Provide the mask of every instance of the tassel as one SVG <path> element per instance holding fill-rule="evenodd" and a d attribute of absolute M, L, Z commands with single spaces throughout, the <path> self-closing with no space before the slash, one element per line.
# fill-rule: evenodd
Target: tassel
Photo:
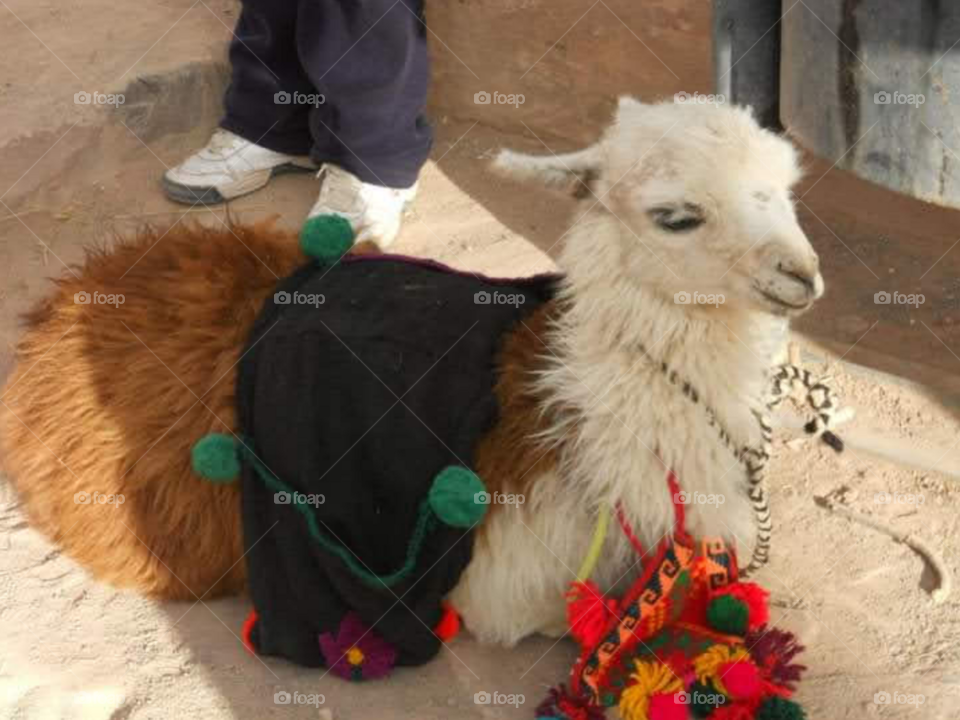
<path fill-rule="evenodd" d="M 802 707 L 795 702 L 777 697 L 766 699 L 760 706 L 756 715 L 757 720 L 805 720 L 806 714 Z"/>
<path fill-rule="evenodd" d="M 735 700 L 745 700 L 758 697 L 762 694 L 764 687 L 758 668 L 749 660 L 743 660 L 738 662 L 728 663 L 720 667 L 719 675 L 714 682 L 718 689 L 722 688 L 724 693 Z"/>
<path fill-rule="evenodd" d="M 718 595 L 711 599 L 707 607 L 706 616 L 708 625 L 713 629 L 728 635 L 742 636 L 747 632 L 749 620 L 749 609 L 743 601 L 731 595 Z"/>
<path fill-rule="evenodd" d="M 712 598 L 731 596 L 738 599 L 746 606 L 748 614 L 747 629 L 754 630 L 769 623 L 769 607 L 768 602 L 769 592 L 755 583 L 749 582 L 738 582 L 722 587 L 712 594 Z"/>
<path fill-rule="evenodd" d="M 449 605 L 445 602 L 441 602 L 441 617 L 433 631 L 442 642 L 446 643 L 453 639 L 458 633 L 461 625 L 458 613 Z"/>
<path fill-rule="evenodd" d="M 604 708 L 590 704 L 587 699 L 570 696 L 564 684 L 555 687 L 550 689 L 548 696 L 535 710 L 537 720 L 604 720 L 605 715 Z"/>
<path fill-rule="evenodd" d="M 650 720 L 688 720 L 689 716 L 688 705 L 682 701 L 678 693 L 660 693 L 652 696 L 649 703 L 648 715 Z M 625 716 L 623 720 L 629 720 Z"/>
<path fill-rule="evenodd" d="M 725 645 L 714 645 L 694 659 L 693 663 L 697 681 L 703 684 L 712 683 L 722 694 L 727 694 L 726 690 L 721 683 L 719 679 L 722 675 L 721 669 L 728 664 L 745 660 L 749 662 L 750 656 L 747 650 L 741 647 L 733 649 Z"/>
<path fill-rule="evenodd" d="M 657 698 L 655 705 L 658 713 L 662 714 L 664 701 L 658 698 L 663 694 L 672 696 L 684 689 L 683 681 L 666 665 L 654 662 L 637 660 L 635 664 L 635 671 L 630 677 L 630 684 L 622 694 L 619 709 L 622 720 L 656 720 L 650 713 L 652 699 Z M 663 716 L 665 720 L 669 720 L 669 716 Z"/>
<path fill-rule="evenodd" d="M 759 703 L 755 702 L 748 702 L 728 703 L 718 706 L 709 717 L 708 720 L 756 720 Z"/>
<path fill-rule="evenodd" d="M 242 626 L 241 633 L 242 642 L 246 650 L 252 655 L 256 655 L 256 650 L 252 638 L 252 634 L 259 618 L 255 609 L 251 609 Z"/>
<path fill-rule="evenodd" d="M 571 633 L 583 649 L 592 649 L 598 645 L 611 620 L 617 616 L 617 602 L 612 599 L 605 599 L 596 584 L 589 581 L 574 581 L 566 595 L 567 601 L 567 618 Z"/>
<path fill-rule="evenodd" d="M 802 665 L 791 662 L 804 648 L 793 633 L 776 628 L 766 629 L 762 627 L 747 634 L 744 641 L 750 652 L 751 657 L 767 678 L 774 682 L 787 688 L 791 691 L 795 690 L 795 683 L 799 681 L 803 672 L 808 668 Z"/>

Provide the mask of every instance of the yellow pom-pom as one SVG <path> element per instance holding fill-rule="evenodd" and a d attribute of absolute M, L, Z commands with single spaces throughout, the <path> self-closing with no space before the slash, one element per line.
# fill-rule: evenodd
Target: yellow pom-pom
<path fill-rule="evenodd" d="M 715 645 L 694 659 L 693 666 L 698 682 L 705 684 L 711 683 L 720 693 L 727 694 L 726 689 L 722 684 L 719 671 L 722 666 L 728 663 L 749 660 L 750 656 L 748 651 L 743 647 L 732 648 L 726 645 Z"/>
<path fill-rule="evenodd" d="M 624 720 L 648 720 L 648 710 L 651 696 L 658 693 L 674 693 L 682 691 L 684 687 L 682 680 L 675 674 L 669 666 L 657 662 L 637 660 L 635 664 L 635 672 L 631 674 L 629 684 L 622 694 L 619 709 L 621 716 Z"/>

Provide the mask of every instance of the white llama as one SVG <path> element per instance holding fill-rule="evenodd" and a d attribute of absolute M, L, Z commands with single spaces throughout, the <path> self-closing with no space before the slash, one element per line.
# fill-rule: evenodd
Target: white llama
<path fill-rule="evenodd" d="M 578 197 L 577 220 L 564 238 L 559 264 L 566 275 L 563 294 L 542 339 L 550 350 L 528 369 L 529 392 L 541 400 L 544 422 L 534 432 L 544 451 L 555 445 L 555 461 L 536 462 L 523 482 L 527 503 L 493 513 L 477 539 L 473 559 L 451 597 L 471 631 L 482 640 L 511 644 L 534 632 L 558 633 L 566 629 L 563 594 L 588 548 L 600 506 L 619 503 L 642 544 L 650 551 L 672 529 L 673 511 L 666 475 L 671 468 L 694 502 L 685 506 L 688 529 L 696 535 L 715 535 L 739 544 L 742 560 L 755 533 L 744 468 L 720 439 L 720 427 L 734 448 L 761 445 L 761 431 L 754 413 L 763 409 L 769 371 L 785 351 L 789 318 L 808 309 L 824 290 L 816 255 L 797 222 L 789 190 L 799 176 L 795 150 L 788 142 L 759 127 L 746 109 L 674 104 L 647 105 L 624 97 L 612 126 L 595 146 L 570 155 L 533 157 L 505 151 L 498 159 L 498 168 L 515 176 L 573 192 Z M 605 592 L 634 578 L 640 565 L 623 532 L 610 531 L 594 578 Z M 716 426 L 709 421 L 707 406 L 716 413 Z"/>

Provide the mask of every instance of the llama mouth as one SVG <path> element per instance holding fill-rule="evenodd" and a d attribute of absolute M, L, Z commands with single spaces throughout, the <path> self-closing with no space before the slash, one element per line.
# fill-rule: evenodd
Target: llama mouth
<path fill-rule="evenodd" d="M 783 312 L 801 312 L 806 310 L 812 305 L 812 301 L 798 305 L 789 303 L 774 295 L 755 286 L 755 288 L 760 295 L 774 306 L 774 308 Z"/>

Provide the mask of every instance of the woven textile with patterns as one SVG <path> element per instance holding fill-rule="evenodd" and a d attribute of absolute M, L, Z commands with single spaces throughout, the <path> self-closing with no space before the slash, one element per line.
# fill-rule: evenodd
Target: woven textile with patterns
<path fill-rule="evenodd" d="M 714 720 L 798 720 L 806 717 L 802 707 L 790 699 L 804 667 L 792 662 L 803 649 L 791 633 L 769 627 L 768 593 L 757 584 L 739 582 L 735 551 L 718 538 L 693 538 L 684 529 L 683 504 L 675 504 L 677 518 L 673 537 L 665 540 L 642 564 L 644 571 L 620 601 L 603 597 L 597 586 L 588 580 L 574 582 L 569 593 L 568 615 L 572 633 L 581 646 L 581 654 L 571 673 L 569 684 L 557 686 L 537 709 L 537 720 L 600 720 L 606 708 L 617 706 L 623 720 L 686 720 L 693 717 Z M 668 479 L 674 497 L 679 488 L 673 474 Z M 633 537 L 628 525 L 622 520 L 626 534 Z"/>

